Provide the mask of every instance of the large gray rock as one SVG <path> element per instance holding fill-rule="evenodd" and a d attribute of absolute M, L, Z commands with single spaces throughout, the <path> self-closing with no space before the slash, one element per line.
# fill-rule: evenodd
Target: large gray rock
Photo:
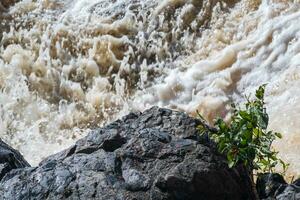
<path fill-rule="evenodd" d="M 0 199 L 16 200 L 37 199 L 75 199 L 136 200 L 191 199 L 219 200 L 226 199 L 231 200 L 240 199 L 244 200 L 251 199 L 251 191 L 249 185 L 249 181 L 242 168 L 229 169 L 224 158 L 215 151 L 214 144 L 205 136 L 200 136 L 197 131 L 198 120 L 189 117 L 183 113 L 155 107 L 142 113 L 133 113 L 126 116 L 122 119 L 114 122 L 105 127 L 93 131 L 86 137 L 80 140 L 73 146 L 68 149 L 50 157 L 41 162 L 39 166 L 13 170 L 0 181 Z"/>
<path fill-rule="evenodd" d="M 0 180 L 9 172 L 13 169 L 28 167 L 30 166 L 19 152 L 12 148 L 0 139 Z"/>

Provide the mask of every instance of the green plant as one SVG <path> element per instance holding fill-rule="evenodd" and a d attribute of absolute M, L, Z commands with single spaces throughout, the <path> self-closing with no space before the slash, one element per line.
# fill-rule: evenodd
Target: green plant
<path fill-rule="evenodd" d="M 256 170 L 264 172 L 273 172 L 274 168 L 277 164 L 281 164 L 285 172 L 287 165 L 282 160 L 278 158 L 278 152 L 273 149 L 272 146 L 273 141 L 277 138 L 282 138 L 282 134 L 267 130 L 269 119 L 268 115 L 266 111 L 264 99 L 265 85 L 258 88 L 255 95 L 255 99 L 251 101 L 248 96 L 246 97 L 247 101 L 244 108 L 239 108 L 234 104 L 232 104 L 233 111 L 233 115 L 230 123 L 227 124 L 224 120 L 220 118 L 215 121 L 215 128 L 208 128 L 202 116 L 198 113 L 203 122 L 199 127 L 200 133 L 208 133 L 212 139 L 216 142 L 219 152 L 226 155 L 229 167 L 233 167 L 239 164 L 243 164 L 252 174 L 252 170 Z"/>

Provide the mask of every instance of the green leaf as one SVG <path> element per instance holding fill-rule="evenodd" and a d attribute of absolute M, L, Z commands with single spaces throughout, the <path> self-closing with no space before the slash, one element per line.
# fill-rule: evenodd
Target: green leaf
<path fill-rule="evenodd" d="M 228 161 L 228 167 L 231 168 L 235 165 L 235 162 L 233 161 Z"/>
<path fill-rule="evenodd" d="M 232 152 L 230 150 L 227 154 L 227 160 L 230 162 L 234 160 L 234 157 Z"/>
<path fill-rule="evenodd" d="M 249 120 L 247 121 L 252 121 L 251 115 L 246 112 L 248 111 L 239 111 L 239 115 L 244 119 Z"/>
<path fill-rule="evenodd" d="M 263 165 L 268 166 L 269 164 L 269 162 L 267 160 L 263 159 L 260 160 L 260 161 Z"/>
<path fill-rule="evenodd" d="M 226 124 L 223 120 L 220 120 L 218 126 L 219 124 L 219 127 L 222 132 L 225 132 L 229 129 L 228 128 Z"/>
<path fill-rule="evenodd" d="M 277 138 L 282 139 L 282 134 L 277 132 L 275 132 L 276 137 L 279 137 Z"/>
<path fill-rule="evenodd" d="M 266 84 L 263 85 L 258 88 L 258 90 L 256 90 L 256 95 L 255 96 L 260 100 L 262 100 L 264 96 Z"/>
<path fill-rule="evenodd" d="M 268 124 L 269 120 L 269 118 L 267 114 L 259 114 L 258 116 L 258 120 L 259 126 L 263 129 L 267 129 Z"/>

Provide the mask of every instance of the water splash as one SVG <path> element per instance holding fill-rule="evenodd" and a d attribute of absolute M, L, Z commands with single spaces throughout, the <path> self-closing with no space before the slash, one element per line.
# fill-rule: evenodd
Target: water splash
<path fill-rule="evenodd" d="M 217 116 L 230 117 L 228 105 L 232 102 L 243 102 L 243 95 L 251 93 L 261 84 L 267 83 L 267 102 L 271 120 L 271 128 L 284 133 L 284 138 L 274 146 L 280 150 L 282 158 L 291 163 L 290 172 L 299 174 L 299 124 L 296 120 L 299 116 L 299 59 L 300 45 L 299 41 L 300 27 L 297 21 L 300 14 L 300 1 L 268 0 L 243 0 L 239 1 L 227 0 L 184 1 L 180 0 L 114 0 L 109 2 L 102 0 L 36 0 L 24 0 L 17 3 L 8 0 L 0 5 L 1 34 L 0 55 L 0 111 L 1 115 L 0 134 L 2 138 L 21 151 L 31 163 L 36 164 L 44 157 L 68 146 L 92 129 L 134 110 L 142 110 L 155 105 L 186 111 L 192 115 L 198 110 L 210 121 Z"/>

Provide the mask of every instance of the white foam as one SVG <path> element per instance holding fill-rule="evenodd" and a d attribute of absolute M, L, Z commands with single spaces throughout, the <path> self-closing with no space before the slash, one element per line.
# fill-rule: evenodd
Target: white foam
<path fill-rule="evenodd" d="M 284 138 L 275 144 L 284 160 L 291 163 L 290 172 L 299 175 L 300 163 L 299 114 L 299 70 L 300 48 L 299 1 L 269 0 L 256 1 L 242 0 L 235 4 L 209 0 L 203 2 L 174 0 L 117 0 L 110 2 L 102 0 L 78 0 L 74 1 L 50 0 L 24 0 L 9 8 L 0 18 L 4 19 L 1 26 L 10 31 L 4 33 L 0 45 L 0 137 L 21 151 L 30 162 L 35 165 L 44 157 L 67 147 L 83 136 L 92 128 L 98 127 L 133 110 L 142 110 L 155 105 L 186 111 L 192 115 L 198 110 L 210 121 L 217 116 L 230 117 L 228 105 L 232 102 L 244 102 L 243 95 L 251 93 L 261 84 L 267 83 L 267 99 L 271 128 L 283 132 Z"/>

